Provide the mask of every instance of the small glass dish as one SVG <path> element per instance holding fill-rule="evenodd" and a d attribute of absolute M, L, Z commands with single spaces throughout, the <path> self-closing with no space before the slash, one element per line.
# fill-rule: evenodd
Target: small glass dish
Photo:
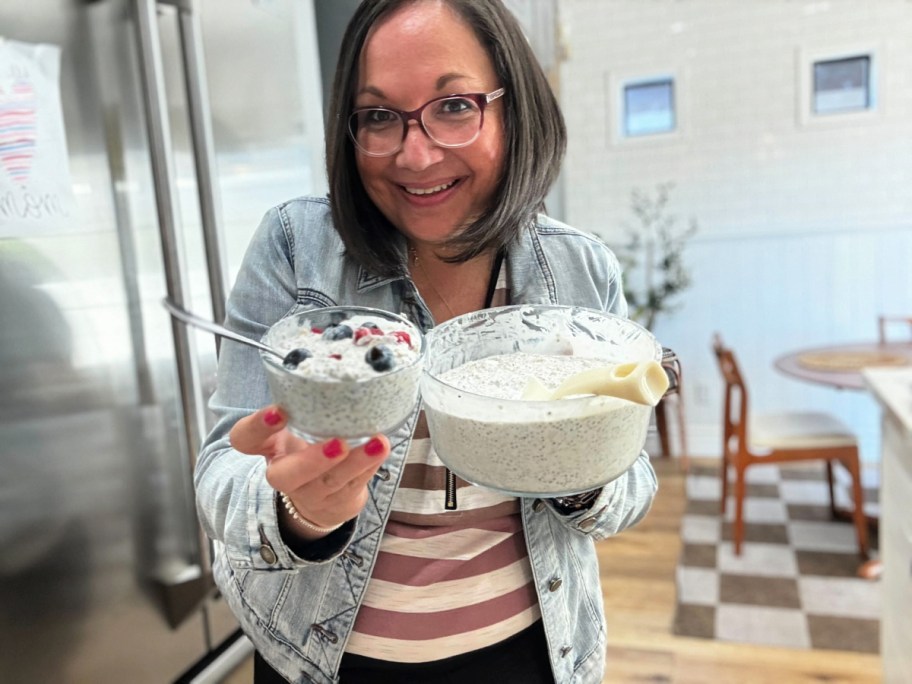
<path fill-rule="evenodd" d="M 601 487 L 622 474 L 639 457 L 645 442 L 653 407 L 610 396 L 578 396 L 556 400 L 531 401 L 518 398 L 536 366 L 515 362 L 508 372 L 497 371 L 504 358 L 517 352 L 538 356 L 572 356 L 596 359 L 585 363 L 609 365 L 662 359 L 662 348 L 651 333 L 637 323 L 609 313 L 578 307 L 546 305 L 526 305 L 495 308 L 454 318 L 427 332 L 428 357 L 420 385 L 432 443 L 440 460 L 464 480 L 512 495 L 545 497 L 566 496 Z M 485 367 L 473 384 L 444 375 L 471 362 L 489 358 L 494 367 Z"/>
<path fill-rule="evenodd" d="M 339 306 L 307 310 L 294 314 L 275 323 L 261 339 L 264 343 L 284 354 L 296 350 L 303 350 L 285 362 L 272 354 L 260 352 L 274 400 L 288 414 L 288 430 L 311 443 L 339 436 L 353 446 L 362 444 L 375 434 L 392 432 L 405 422 L 418 403 L 419 383 L 426 352 L 425 337 L 418 328 L 404 317 L 377 309 L 351 306 Z"/>

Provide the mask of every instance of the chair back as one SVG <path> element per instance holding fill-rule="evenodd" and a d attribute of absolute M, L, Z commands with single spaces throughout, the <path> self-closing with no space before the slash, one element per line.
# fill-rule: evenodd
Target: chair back
<path fill-rule="evenodd" d="M 713 348 L 724 383 L 723 432 L 723 456 L 730 457 L 745 454 L 747 449 L 748 391 L 733 351 L 724 345 L 718 333 L 713 337 Z"/>
<path fill-rule="evenodd" d="M 900 325 L 904 324 L 907 330 L 907 335 L 904 336 L 904 341 L 908 341 L 912 342 L 912 316 L 898 316 L 880 315 L 878 318 L 878 336 L 880 344 L 885 344 L 890 341 L 888 327 L 892 325 Z"/>

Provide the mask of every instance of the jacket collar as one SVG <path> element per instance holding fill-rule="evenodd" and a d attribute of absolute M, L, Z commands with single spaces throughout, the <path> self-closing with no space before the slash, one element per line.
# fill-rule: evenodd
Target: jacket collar
<path fill-rule="evenodd" d="M 357 293 L 366 293 L 393 282 L 406 279 L 407 277 L 407 244 L 405 239 L 402 235 L 397 235 L 395 248 L 399 257 L 399 261 L 402 271 L 402 275 L 382 276 L 370 272 L 360 265 L 358 267 L 358 274 Z"/>
<path fill-rule="evenodd" d="M 511 298 L 514 303 L 533 304 L 558 304 L 558 299 L 555 281 L 551 266 L 546 257 L 541 242 L 538 223 L 534 220 L 508 248 L 507 259 Z"/>

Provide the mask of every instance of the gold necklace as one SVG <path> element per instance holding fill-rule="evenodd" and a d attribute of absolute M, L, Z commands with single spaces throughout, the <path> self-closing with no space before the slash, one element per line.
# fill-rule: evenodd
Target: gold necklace
<path fill-rule="evenodd" d="M 456 317 L 457 315 L 447 301 L 436 287 L 432 279 L 424 268 L 420 260 L 414 247 L 410 245 L 409 251 L 414 265 L 418 267 L 423 275 L 429 286 L 434 293 L 446 308 L 451 317 Z"/>

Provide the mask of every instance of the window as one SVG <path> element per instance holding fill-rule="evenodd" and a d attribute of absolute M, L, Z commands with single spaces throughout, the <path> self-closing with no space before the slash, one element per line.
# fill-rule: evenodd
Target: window
<path fill-rule="evenodd" d="M 813 77 L 812 110 L 815 114 L 830 114 L 870 109 L 872 105 L 871 88 L 871 59 L 869 55 L 860 55 L 813 62 Z"/>
<path fill-rule="evenodd" d="M 675 129 L 674 83 L 672 79 L 660 79 L 628 84 L 623 87 L 624 127 L 624 135 L 629 137 L 671 132 Z"/>

